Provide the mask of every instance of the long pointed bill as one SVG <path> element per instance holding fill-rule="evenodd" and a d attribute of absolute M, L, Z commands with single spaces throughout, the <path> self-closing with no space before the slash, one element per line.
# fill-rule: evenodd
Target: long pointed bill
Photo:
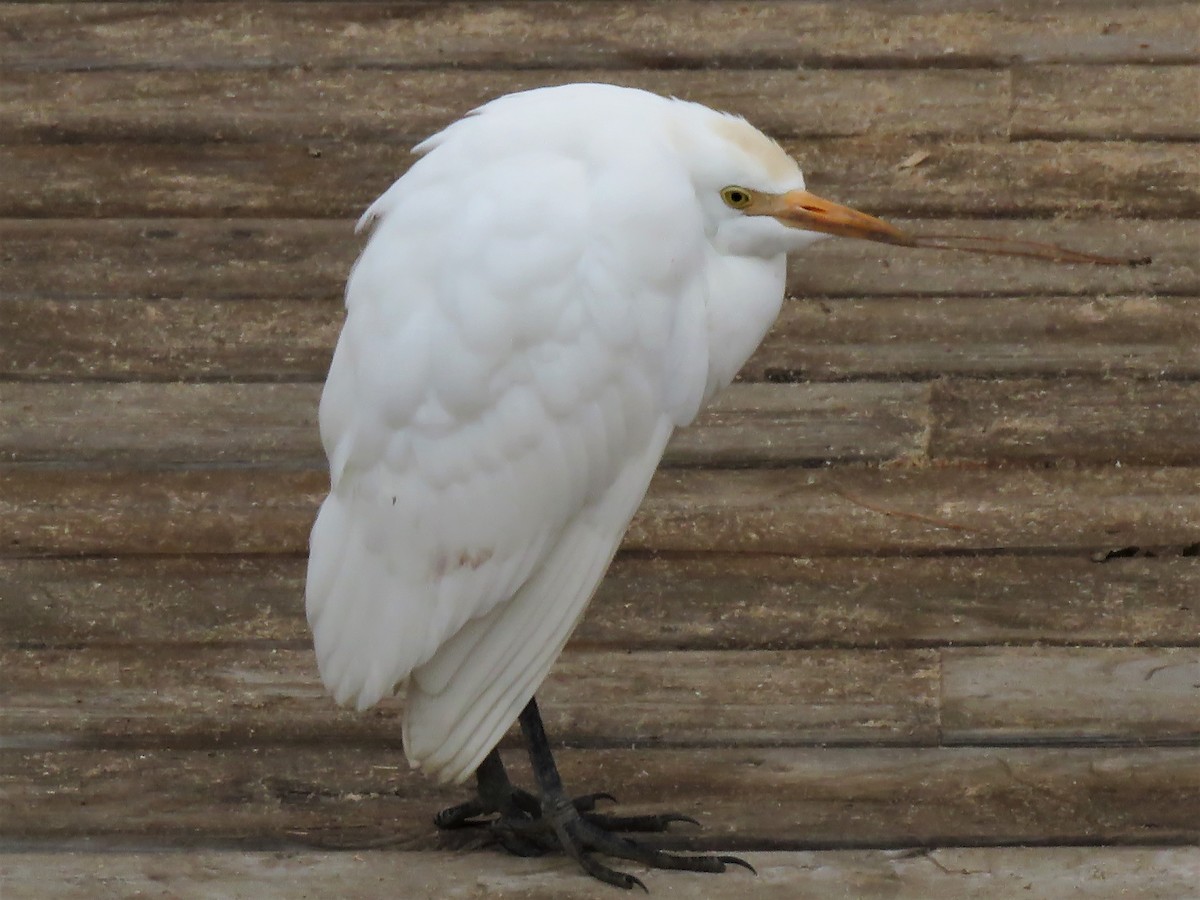
<path fill-rule="evenodd" d="M 783 224 L 803 230 L 892 244 L 909 245 L 912 239 L 904 232 L 888 223 L 849 207 L 838 204 L 802 190 L 795 190 L 774 197 L 762 214 L 771 215 Z"/>
<path fill-rule="evenodd" d="M 801 190 L 796 190 L 772 197 L 762 210 L 750 214 L 769 215 L 786 225 L 804 230 L 909 247 L 949 250 L 988 255 L 1020 256 L 1054 262 L 1136 266 L 1150 264 L 1150 258 L 1115 258 L 1076 251 L 1046 243 L 1000 238 L 959 235 L 913 235 L 877 218 Z"/>

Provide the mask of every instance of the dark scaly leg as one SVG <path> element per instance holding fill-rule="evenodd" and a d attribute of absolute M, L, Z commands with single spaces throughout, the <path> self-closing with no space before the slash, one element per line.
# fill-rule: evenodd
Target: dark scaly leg
<path fill-rule="evenodd" d="M 541 795 L 541 820 L 552 828 L 560 848 L 579 863 L 586 873 L 606 883 L 626 889 L 645 886 L 637 877 L 609 868 L 595 859 L 595 853 L 631 860 L 651 867 L 702 872 L 723 872 L 729 864 L 755 871 L 749 864 L 737 857 L 725 855 L 693 855 L 673 854 L 644 847 L 614 832 L 615 828 L 604 826 L 605 817 L 581 812 L 566 794 L 549 745 L 535 700 L 531 699 L 518 718 L 526 741 L 533 770 Z M 662 831 L 670 821 L 684 820 L 688 817 L 668 816 L 628 817 L 620 821 L 655 822 Z M 609 822 L 619 821 L 614 817 Z"/>

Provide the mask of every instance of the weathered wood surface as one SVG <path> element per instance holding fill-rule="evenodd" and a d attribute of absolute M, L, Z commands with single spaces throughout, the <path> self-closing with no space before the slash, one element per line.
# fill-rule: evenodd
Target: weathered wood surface
<path fill-rule="evenodd" d="M 352 234 L 352 223 L 338 220 L 260 219 L 208 220 L 204 219 L 0 220 L 0 302 L 15 299 L 324 299 L 336 303 L 342 295 L 345 278 L 362 244 Z M 1194 297 L 1200 295 L 1200 258 L 1196 253 L 1196 228 L 1193 220 L 1110 219 L 1093 221 L 1050 221 L 1027 219 L 999 221 L 895 219 L 896 224 L 926 233 L 956 233 L 1053 242 L 1102 254 L 1154 257 L 1154 265 L 1141 267 L 1051 265 L 1041 261 L 898 248 L 855 241 L 824 241 L 792 261 L 787 288 L 794 295 L 831 297 L 896 296 L 1157 294 Z"/>
<path fill-rule="evenodd" d="M 790 300 L 764 343 L 742 372 L 743 380 L 927 379 L 949 374 L 979 377 L 1132 375 L 1141 378 L 1192 379 L 1200 377 L 1200 298 L 1137 294 L 1126 296 L 890 297 Z M 327 300 L 203 300 L 150 301 L 117 299 L 67 301 L 32 298 L 0 301 L 0 375 L 6 378 L 67 380 L 323 380 L 343 316 L 339 302 Z"/>
<path fill-rule="evenodd" d="M 937 217 L 1027 217 L 1058 214 L 1166 218 L 1192 216 L 1200 211 L 1200 163 L 1192 145 L 1145 142 L 1034 141 L 1012 144 L 999 140 L 969 141 L 889 136 L 783 141 L 784 148 L 800 161 L 812 190 L 881 215 Z M 321 140 L 259 143 L 170 143 L 0 144 L 0 167 L 9 174 L 0 184 L 0 215 L 11 217 L 88 218 L 153 216 L 350 218 L 357 216 L 415 161 L 404 144 Z M 926 154 L 917 165 L 902 166 L 914 153 Z M 29 184 L 43 185 L 36 193 L 28 191 Z"/>
<path fill-rule="evenodd" d="M 973 648 L 945 650 L 942 655 L 941 729 L 946 743 L 1093 741 L 1126 741 L 1135 734 L 1154 740 L 1196 743 L 1200 736 L 1200 648 L 1144 649 L 1114 648 Z"/>
<path fill-rule="evenodd" d="M 1121 553 L 1111 558 L 990 556 L 911 558 L 819 558 L 707 554 L 675 557 L 618 556 L 573 638 L 573 645 L 595 649 L 796 649 L 830 647 L 877 649 L 949 645 L 1200 646 L 1200 556 L 1139 557 Z M 293 648 L 308 645 L 302 600 L 305 561 L 298 557 L 144 557 L 0 560 L 0 634 L 9 649 L 73 648 L 86 645 L 147 647 L 270 642 Z"/>
<path fill-rule="evenodd" d="M 808 379 L 927 378 L 956 374 L 974 377 L 1135 375 L 1142 378 L 1189 379 L 1200 377 L 1200 301 L 1190 298 L 1140 294 L 1121 296 L 1085 292 L 1078 296 L 1050 297 L 1025 296 L 918 298 L 889 297 L 847 298 L 835 301 L 796 298 L 785 304 L 779 320 L 741 373 L 744 379 L 800 380 Z M 92 315 L 100 328 L 110 314 L 100 308 Z M 258 319 L 249 317 L 248 328 L 253 331 Z"/>
<path fill-rule="evenodd" d="M 1196 748 L 997 748 L 777 748 L 560 750 L 558 755 L 564 783 L 579 791 L 609 789 L 630 811 L 674 809 L 700 820 L 703 830 L 682 829 L 663 840 L 670 845 L 737 849 L 937 846 L 951 840 L 958 844 L 1193 844 L 1200 841 L 1200 751 Z M 431 849 L 459 843 L 429 826 L 431 811 L 463 799 L 464 787 L 440 787 L 409 769 L 398 743 L 387 747 L 365 743 L 321 746 L 37 751 L 6 750 L 0 753 L 0 782 L 11 808 L 0 821 L 1 840 L 70 847 L 84 837 L 90 847 L 361 847 L 381 843 L 406 849 Z M 528 778 L 517 752 L 505 751 L 515 778 Z"/>
<path fill-rule="evenodd" d="M 663 744 L 696 746 L 896 743 L 933 745 L 938 737 L 940 660 L 935 650 L 674 651 L 576 650 L 564 654 L 540 691 L 547 727 L 564 743 L 596 747 Z M 1 691 L 0 731 L 7 746 L 69 747 L 236 746 L 287 746 L 326 742 L 396 744 L 400 733 L 401 704 L 388 701 L 365 716 L 352 711 L 337 711 L 317 678 L 313 650 L 276 647 L 185 648 L 174 646 L 157 653 L 134 647 L 87 650 L 20 650 L 0 653 L 6 675 Z M 1180 735 L 1185 707 L 1144 708 L 1128 736 L 1151 742 Z M 1138 650 L 1136 660 L 1168 658 L 1167 651 Z M 1178 699 L 1163 692 L 1164 705 Z"/>
<path fill-rule="evenodd" d="M 1163 141 L 1194 140 L 1200 137 L 1200 73 L 1194 65 L 1151 67 L 1124 66 L 1100 69 L 1063 66 L 1014 69 L 1012 138 L 1088 138 Z"/>
<path fill-rule="evenodd" d="M 934 419 L 930 428 L 929 455 L 934 459 L 1048 462 L 1067 460 L 1088 464 L 1183 464 L 1200 461 L 1200 384 L 1130 380 L 1080 381 L 1056 379 L 1032 381 L 989 381 L 945 380 L 935 383 L 931 407 Z"/>
<path fill-rule="evenodd" d="M 1031 647 L 903 650 L 700 651 L 568 650 L 540 691 L 548 728 L 565 744 L 587 746 L 668 746 L 937 744 L 1118 742 L 1144 744 L 1195 742 L 1200 736 L 1200 648 L 1042 648 Z M 335 712 L 316 675 L 312 650 L 277 646 L 172 648 L 154 652 L 139 647 L 0 651 L 6 675 L 0 723 L 6 746 L 42 748 L 283 745 L 335 742 L 396 744 L 400 729 L 400 704 L 388 701 L 366 716 L 350 711 Z"/>
<path fill-rule="evenodd" d="M 855 469 L 838 466 L 830 469 L 756 470 L 667 469 L 658 474 L 622 545 L 626 550 L 685 553 L 736 552 L 808 555 L 885 555 L 991 551 L 1070 554 L 1099 553 L 1132 546 L 1159 552 L 1192 553 L 1200 537 L 1200 470 L 1186 467 L 1125 467 L 1114 470 Z M 227 468 L 163 469 L 17 466 L 0 466 L 0 516 L 7 526 L 0 556 L 148 553 L 304 553 L 318 503 L 328 489 L 328 475 L 319 468 Z"/>
<path fill-rule="evenodd" d="M 316 421 L 320 384 L 74 384 L 56 385 L 0 383 L 0 459 L 16 462 L 107 463 L 123 464 L 280 463 L 320 467 L 324 461 Z M 847 384 L 801 385 L 743 384 L 732 387 L 713 403 L 692 428 L 677 431 L 664 459 L 667 465 L 785 465 L 857 460 L 899 460 L 923 453 L 929 414 L 929 387 L 916 384 Z"/>
<path fill-rule="evenodd" d="M 600 80 L 698 101 L 715 108 L 745 105 L 742 98 L 756 98 L 745 112 L 761 128 L 779 137 L 826 137 L 881 133 L 931 136 L 1000 136 L 1007 128 L 1010 104 L 1009 79 L 1002 73 L 974 70 L 921 70 L 880 73 L 855 70 L 648 71 L 534 70 L 507 72 L 416 72 L 369 69 L 322 71 L 301 68 L 280 70 L 5 73 L 6 91 L 0 99 L 0 126 L 6 142 L 139 140 L 144 141 L 388 141 L 404 149 L 499 94 L 550 84 Z M 795 102 L 798 93 L 806 97 L 802 107 Z M 401 96 L 404 113 L 397 116 Z"/>
<path fill-rule="evenodd" d="M 1187 0 L 1130 4 L 1105 0 L 1079 0 L 1050 7 L 1028 0 L 988 9 L 966 0 L 847 5 L 835 2 L 741 3 L 705 2 L 510 2 L 481 4 L 391 3 L 216 4 L 68 3 L 38 6 L 15 3 L 0 4 L 0 14 L 10 25 L 0 42 L 0 57 L 9 66 L 50 70 L 110 66 L 190 69 L 276 66 L 438 68 L 452 66 L 553 70 L 583 65 L 626 68 L 859 67 L 1007 66 L 1019 62 L 1193 62 L 1200 58 L 1200 16 Z"/>
<path fill-rule="evenodd" d="M 484 896 L 498 900 L 609 900 L 613 890 L 576 874 L 565 860 L 519 859 L 491 853 L 477 855 L 437 851 L 336 853 L 283 851 L 264 853 L 216 852 L 104 854 L 78 851 L 52 854 L 33 852 L 8 854 L 0 871 L 0 884 L 9 900 L 44 900 L 47 871 L 54 870 L 59 900 L 94 900 L 98 892 L 119 896 L 153 896 L 167 884 L 184 896 L 248 900 L 293 900 L 298 896 L 395 896 L 401 889 L 410 900 L 462 900 Z M 757 869 L 757 878 L 734 872 L 720 878 L 676 872 L 669 877 L 633 866 L 627 868 L 645 881 L 656 897 L 742 900 L 748 893 L 763 900 L 923 900 L 943 896 L 964 900 L 1112 900 L 1121 896 L 1146 900 L 1182 900 L 1194 890 L 1200 854 L 1197 848 L 1005 848 L 916 850 L 751 852 L 741 854 Z"/>
<path fill-rule="evenodd" d="M 676 431 L 663 461 L 668 466 L 810 465 L 849 461 L 916 462 L 926 458 L 943 461 L 1062 461 L 1156 465 L 1200 465 L 1200 385 L 1125 379 L 1097 381 L 1042 380 L 1030 381 L 943 379 L 934 383 L 736 384 L 719 396 L 693 426 Z M 151 466 L 210 463 L 288 464 L 320 467 L 323 460 L 316 424 L 319 384 L 38 384 L 0 383 L 0 458 L 9 462 L 141 464 Z"/>

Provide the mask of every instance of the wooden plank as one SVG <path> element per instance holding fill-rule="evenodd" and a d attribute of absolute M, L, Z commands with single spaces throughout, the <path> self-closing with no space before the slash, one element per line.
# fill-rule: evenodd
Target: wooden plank
<path fill-rule="evenodd" d="M 40 384 L 0 383 L 0 459 L 21 462 L 111 463 L 123 465 L 269 463 L 321 466 L 324 461 L 316 421 L 320 384 Z M 928 416 L 928 385 L 859 383 L 820 385 L 738 384 L 721 394 L 692 428 L 678 430 L 664 457 L 667 465 L 753 466 L 915 458 L 923 454 Z"/>
<path fill-rule="evenodd" d="M 867 134 L 998 136 L 1006 133 L 1011 100 L 1007 74 L 982 70 L 908 70 L 885 73 L 856 70 L 737 70 L 703 71 L 570 69 L 494 71 L 424 71 L 365 69 L 315 70 L 305 66 L 286 70 L 6 72 L 6 91 L 0 98 L 0 130 L 4 142 L 161 141 L 385 141 L 401 146 L 413 144 L 496 96 L 528 88 L 575 82 L 603 81 L 697 101 L 744 115 L 762 129 L 778 136 L 841 136 Z"/>
<path fill-rule="evenodd" d="M 1014 107 L 1012 121 L 1012 136 L 1017 139 L 1034 138 L 1120 140 L 1195 140 L 1200 137 L 1200 68 L 1185 66 L 1043 67 L 1037 66 L 1015 69 L 1013 75 Z"/>
<path fill-rule="evenodd" d="M 678 811 L 704 822 L 705 830 L 666 838 L 668 844 L 730 848 L 829 848 L 931 845 L 1014 843 L 1180 843 L 1200 840 L 1200 751 L 1195 748 L 993 748 L 794 748 L 563 750 L 556 752 L 565 784 L 579 791 L 606 789 L 633 802 L 617 809 Z M 438 787 L 409 769 L 397 746 L 202 749 L 198 750 L 6 751 L 0 756 L 3 783 L 10 810 L 0 821 L 0 838 L 27 845 L 69 845 L 86 836 L 89 848 L 158 847 L 370 846 L 373 841 L 412 850 L 444 846 L 430 823 L 431 812 L 464 798 L 465 787 Z M 504 754 L 517 779 L 526 780 L 517 750 Z"/>
<path fill-rule="evenodd" d="M 347 222 L 328 220 L 232 220 L 176 219 L 104 220 L 39 219 L 0 221 L 0 309 L 12 299 L 190 298 L 195 299 L 340 299 L 347 273 L 362 245 Z M 1154 264 L 1139 268 L 1055 265 L 1036 260 L 989 258 L 930 250 L 912 250 L 850 240 L 826 240 L 793 259 L 787 285 L 792 294 L 810 297 L 1149 294 L 1193 296 L 1200 294 L 1200 260 L 1195 253 L 1195 223 L 1188 220 L 1109 219 L 1092 222 L 1025 220 L 895 220 L 930 234 L 952 232 L 1054 242 L 1094 252 L 1154 256 Z"/>
<path fill-rule="evenodd" d="M 943 652 L 943 740 L 947 743 L 1053 741 L 1126 741 L 1135 736 L 1139 742 L 1170 741 L 1200 743 L 1200 648 L 1181 649 L 1093 648 L 994 648 L 948 649 Z"/>
<path fill-rule="evenodd" d="M 892 136 L 785 141 L 785 149 L 801 161 L 812 190 L 884 216 L 1028 216 L 1057 214 L 1185 217 L 1200 214 L 1200 163 L 1192 147 L 1180 144 L 1063 141 L 969 142 Z M 357 215 L 413 162 L 413 157 L 394 143 L 321 141 L 285 143 L 0 144 L 0 166 L 10 177 L 0 184 L 0 216 L 82 218 L 157 216 L 351 217 Z M 897 168 L 914 153 L 927 154 L 917 166 Z"/>
<path fill-rule="evenodd" d="M 1200 631 L 1200 557 L 1149 558 L 1122 556 L 1102 562 L 1070 557 L 803 558 L 707 554 L 685 557 L 617 556 L 572 641 L 590 649 L 800 649 L 817 647 L 892 648 L 947 645 L 1196 645 Z M 296 557 L 222 557 L 0 560 L 0 632 L 7 648 L 69 648 L 89 644 L 138 646 L 270 641 L 305 647 L 310 639 L 303 610 L 305 559 Z"/>
<path fill-rule="evenodd" d="M 948 374 L 988 377 L 1129 375 L 1171 379 L 1200 378 L 1200 300 L 1183 297 L 1135 295 L 1080 297 L 991 297 L 812 299 L 790 299 L 772 331 L 741 373 L 744 380 L 837 380 L 867 378 L 930 378 Z M 329 300 L 173 300 L 169 301 L 8 299 L 0 303 L 0 377 L 30 379 L 144 379 L 323 380 L 343 317 L 339 303 Z"/>
<path fill-rule="evenodd" d="M 995 461 L 1051 462 L 1070 458 L 1073 462 L 1168 465 L 1200 462 L 1200 385 L 1193 383 L 1177 384 L 1138 380 L 1072 381 L 1062 379 L 1030 381 L 941 381 L 934 386 L 934 417 L 929 449 L 931 458 Z"/>
<path fill-rule="evenodd" d="M 538 692 L 548 730 L 567 744 L 590 746 L 654 745 L 689 746 L 905 743 L 928 745 L 937 742 L 939 664 L 936 650 L 646 651 L 573 649 L 564 653 Z M 276 646 L 176 647 L 121 647 L 72 650 L 0 651 L 6 674 L 0 723 L 9 747 L 164 747 L 301 745 L 328 742 L 395 745 L 400 737 L 402 702 L 390 699 L 367 714 L 337 709 L 320 683 L 312 650 Z"/>
<path fill-rule="evenodd" d="M 111 299 L 77 301 L 35 298 L 0 300 L 0 377 L 46 379 L 139 379 L 324 380 L 343 319 L 342 305 L 333 299 L 291 300 L 182 299 L 167 301 Z"/>
<path fill-rule="evenodd" d="M 349 222 L 297 220 L 239 220 L 215 221 L 181 219 L 103 220 L 48 219 L 44 220 L 0 220 L 0 300 L 32 297 L 55 299 L 198 297 L 208 300 L 259 298 L 340 300 L 346 276 L 361 246 Z"/>
<path fill-rule="evenodd" d="M 294 851 L 267 853 L 228 851 L 106 854 L 82 851 L 50 853 L 14 852 L 3 857 L 5 896 L 12 900 L 41 900 L 49 893 L 61 900 L 94 900 L 99 890 L 118 896 L 151 896 L 168 884 L 181 895 L 291 900 L 299 883 L 313 896 L 369 896 L 383 885 L 394 885 L 402 868 L 405 896 L 411 900 L 441 900 L 482 896 L 499 900 L 606 900 L 613 889 L 580 876 L 573 863 L 561 858 L 527 859 L 487 851 L 469 855 L 447 851 L 335 853 Z M 1128 895 L 1148 900 L 1178 900 L 1194 889 L 1200 854 L 1198 848 L 1081 847 L 996 848 L 946 848 L 931 850 L 750 852 L 741 855 L 757 869 L 752 881 L 737 873 L 721 876 L 648 870 L 636 865 L 621 865 L 649 885 L 656 896 L 741 900 L 749 892 L 762 900 L 829 900 L 833 889 L 860 900 L 926 900 L 939 896 L 962 900 L 1105 900 Z"/>
<path fill-rule="evenodd" d="M 742 378 L 784 380 L 894 377 L 927 378 L 946 374 L 974 376 L 1097 376 L 1130 375 L 1155 378 L 1194 378 L 1200 375 L 1200 303 L 1193 299 L 1153 295 L 1083 297 L 1028 297 L 866 298 L 829 301 L 796 299 L 785 304 L 780 318 L 741 374 Z"/>
<path fill-rule="evenodd" d="M 808 556 L 922 554 L 1003 549 L 1022 552 L 1098 553 L 1132 546 L 1159 552 L 1186 552 L 1200 540 L 1200 477 L 1195 469 L 1127 467 L 1110 470 L 1063 470 L 841 469 L 754 470 L 666 470 L 658 474 L 622 545 L 629 551 L 797 553 Z M 11 465 L 0 468 L 0 516 L 7 524 L 0 557 L 142 553 L 303 553 L 316 509 L 329 484 L 323 470 L 266 468 L 158 470 L 78 468 Z"/>
<path fill-rule="evenodd" d="M 709 551 L 824 554 L 903 554 L 1004 549 L 1024 551 L 1100 551 L 1117 547 L 1192 547 L 1200 535 L 1200 480 L 1192 469 L 1128 468 L 1096 471 L 818 470 L 779 472 L 659 472 L 624 542 L 629 549 L 681 552 Z"/>
<path fill-rule="evenodd" d="M 179 3 L 166 7 L 143 3 L 4 4 L 0 13 L 9 24 L 0 52 L 8 66 L 31 68 L 298 66 L 438 67 L 456 64 L 468 67 L 636 67 L 831 66 L 1006 65 L 1016 62 L 1195 60 L 1200 54 L 1195 6 L 1186 2 L 1071 2 L 1048 8 L 1033 2 L 1006 3 L 1002 9 L 961 2 L 909 2 L 847 6 L 833 2 L 765 3 L 684 2 L 492 3 L 485 4 L 369 3 L 235 4 Z"/>
<path fill-rule="evenodd" d="M 550 732 L 567 744 L 593 747 L 631 744 L 678 746 L 936 744 L 1115 742 L 1144 744 L 1200 742 L 1200 648 L 995 647 L 910 650 L 676 651 L 589 650 L 576 646 L 563 654 L 538 692 Z M 392 699 L 365 714 L 335 708 L 319 681 L 312 650 L 278 646 L 124 647 L 0 651 L 6 673 L 0 722 L 8 746 L 41 748 L 268 745 L 323 742 L 390 743 L 399 736 L 402 702 Z"/>

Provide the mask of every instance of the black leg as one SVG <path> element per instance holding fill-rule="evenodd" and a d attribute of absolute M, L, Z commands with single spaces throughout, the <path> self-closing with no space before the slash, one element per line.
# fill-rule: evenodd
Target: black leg
<path fill-rule="evenodd" d="M 602 881 L 622 888 L 645 887 L 637 877 L 608 868 L 593 857 L 594 852 L 631 860 L 651 867 L 706 872 L 723 872 L 728 865 L 738 865 L 754 871 L 749 864 L 737 857 L 722 855 L 711 856 L 672 854 L 644 847 L 613 832 L 619 824 L 655 822 L 661 831 L 672 821 L 695 821 L 685 817 L 672 815 L 643 817 L 609 818 L 583 813 L 566 794 L 549 745 L 535 700 L 531 699 L 518 718 L 528 747 L 532 769 L 541 794 L 542 821 L 552 828 L 562 850 L 578 862 L 585 872 Z"/>

